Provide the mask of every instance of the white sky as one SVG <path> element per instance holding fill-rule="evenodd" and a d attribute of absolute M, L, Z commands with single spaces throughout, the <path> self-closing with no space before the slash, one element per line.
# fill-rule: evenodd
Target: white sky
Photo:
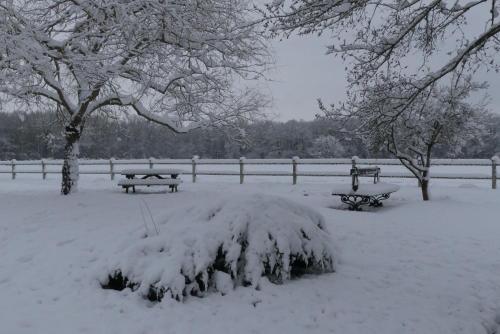
<path fill-rule="evenodd" d="M 327 39 L 312 36 L 304 37 L 295 36 L 283 41 L 275 40 L 272 44 L 276 60 L 276 68 L 268 74 L 271 81 L 265 84 L 267 92 L 273 99 L 272 111 L 277 114 L 279 120 L 300 119 L 310 120 L 314 118 L 315 114 L 319 112 L 317 98 L 321 97 L 325 102 L 333 102 L 345 98 L 346 85 L 344 65 L 341 60 L 331 55 L 325 55 Z"/>

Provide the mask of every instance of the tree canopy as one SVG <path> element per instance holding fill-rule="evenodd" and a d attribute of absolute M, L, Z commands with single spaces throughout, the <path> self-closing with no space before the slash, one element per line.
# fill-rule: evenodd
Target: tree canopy
<path fill-rule="evenodd" d="M 166 126 L 176 132 L 185 132 L 201 126 L 236 124 L 238 119 L 250 119 L 259 111 L 266 100 L 261 94 L 241 84 L 234 85 L 236 79 L 250 79 L 261 74 L 269 60 L 265 42 L 256 23 L 252 21 L 251 9 L 245 1 L 239 0 L 176 1 L 170 0 L 155 1 L 151 0 L 11 0 L 0 2 L 0 98 L 4 107 L 20 106 L 36 109 L 44 106 L 60 112 L 65 118 L 66 155 L 65 172 L 63 167 L 63 193 L 68 193 L 78 177 L 76 159 L 78 155 L 77 144 L 87 119 L 94 113 L 130 110 L 151 121 Z"/>

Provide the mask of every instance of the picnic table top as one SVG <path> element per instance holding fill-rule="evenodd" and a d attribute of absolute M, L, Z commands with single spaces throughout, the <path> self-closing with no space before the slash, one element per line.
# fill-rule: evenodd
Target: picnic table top
<path fill-rule="evenodd" d="M 332 195 L 350 195 L 369 196 L 373 196 L 383 194 L 391 193 L 396 191 L 400 189 L 400 187 L 396 185 L 380 182 L 379 183 L 373 184 L 368 183 L 366 184 L 360 184 L 358 190 L 354 191 L 351 184 L 341 184 L 334 186 L 333 190 Z"/>
<path fill-rule="evenodd" d="M 178 185 L 182 183 L 182 180 L 178 179 L 173 179 L 167 178 L 169 179 L 124 179 L 119 181 L 118 184 L 120 186 L 149 185 Z"/>
<path fill-rule="evenodd" d="M 183 173 L 184 171 L 179 169 L 165 168 L 157 168 L 159 169 L 153 168 L 154 169 L 146 168 L 138 168 L 136 169 L 125 169 L 120 172 L 121 175 L 174 175 L 178 175 Z"/>

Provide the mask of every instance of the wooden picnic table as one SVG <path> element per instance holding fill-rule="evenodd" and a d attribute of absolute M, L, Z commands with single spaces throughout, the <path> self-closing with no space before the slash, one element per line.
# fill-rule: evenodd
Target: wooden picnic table
<path fill-rule="evenodd" d="M 138 176 L 143 176 L 140 178 L 144 179 L 154 177 L 160 179 L 165 178 L 165 175 L 169 175 L 173 180 L 183 173 L 183 171 L 179 169 L 165 168 L 154 169 L 146 168 L 139 168 L 137 169 L 125 169 L 120 172 L 120 174 L 125 176 L 128 179 L 132 179 Z"/>
<path fill-rule="evenodd" d="M 120 174 L 125 176 L 126 179 L 120 180 L 118 185 L 125 189 L 128 194 L 128 188 L 132 187 L 134 193 L 136 186 L 155 186 L 168 185 L 172 192 L 178 192 L 178 186 L 182 181 L 178 178 L 183 172 L 182 170 L 169 168 L 157 169 L 140 168 L 138 169 L 125 169 L 120 172 Z"/>

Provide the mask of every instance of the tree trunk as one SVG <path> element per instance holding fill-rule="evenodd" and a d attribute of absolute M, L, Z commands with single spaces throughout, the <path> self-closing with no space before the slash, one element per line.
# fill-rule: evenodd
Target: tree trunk
<path fill-rule="evenodd" d="M 426 169 L 422 174 L 421 188 L 422 192 L 422 197 L 424 201 L 426 201 L 430 200 L 429 187 L 430 176 L 431 160 L 431 154 L 433 146 L 432 142 L 431 144 L 427 145 L 427 149 L 426 158 L 424 166 L 426 167 Z"/>
<path fill-rule="evenodd" d="M 79 147 L 80 131 L 76 127 L 72 126 L 67 126 L 65 130 L 65 135 L 66 141 L 64 153 L 64 160 L 62 170 L 62 177 L 61 194 L 67 195 L 77 190 L 79 174 L 78 158 L 79 152 Z"/>
<path fill-rule="evenodd" d="M 428 192 L 429 186 L 429 181 L 428 179 L 424 179 L 421 181 L 421 185 L 422 197 L 424 201 L 426 201 L 430 200 L 429 191 Z"/>

